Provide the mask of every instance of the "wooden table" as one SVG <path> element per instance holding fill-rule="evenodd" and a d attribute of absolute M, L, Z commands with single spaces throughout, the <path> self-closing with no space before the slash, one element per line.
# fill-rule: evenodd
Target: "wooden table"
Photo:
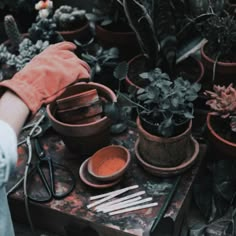
<path fill-rule="evenodd" d="M 131 128 L 121 135 L 113 136 L 111 143 L 120 144 L 130 149 L 132 158 L 131 165 L 127 173 L 118 184 L 111 188 L 102 190 L 94 189 L 86 185 L 80 180 L 78 172 L 81 164 L 84 160 L 78 157 L 74 154 L 69 153 L 58 135 L 53 130 L 49 129 L 42 139 L 43 146 L 46 152 L 54 159 L 70 167 L 76 178 L 76 188 L 69 196 L 62 200 L 52 200 L 51 202 L 42 204 L 34 203 L 30 203 L 30 211 L 33 222 L 33 224 L 59 234 L 69 236 L 71 231 L 78 232 L 88 227 L 92 228 L 102 236 L 143 235 L 164 235 L 164 231 L 168 231 L 172 235 L 178 235 L 184 218 L 187 213 L 189 204 L 191 197 L 191 189 L 202 159 L 205 154 L 206 146 L 201 144 L 197 163 L 189 170 L 180 177 L 164 178 L 155 177 L 147 173 L 143 169 L 137 162 L 134 152 L 134 144 L 137 138 L 137 133 L 135 129 Z M 97 213 L 90 209 L 85 208 L 90 203 L 88 197 L 128 186 L 135 184 L 139 185 L 137 191 L 146 190 L 146 196 L 152 196 L 159 204 L 155 207 L 112 216 L 102 213 Z M 15 192 L 9 195 L 9 202 L 13 218 L 17 221 L 23 222 L 27 222 L 25 212 L 23 188 L 19 187 Z M 18 148 L 19 158 L 17 170 L 11 178 L 8 187 L 9 189 L 22 176 L 27 156 L 26 148 L 24 145 Z M 67 187 L 66 179 L 59 175 L 61 186 Z M 174 194 L 170 202 L 167 198 L 174 189 Z M 40 183 L 35 183 L 35 187 L 40 193 Z M 180 178 L 176 189 L 173 188 Z M 168 204 L 167 211 L 164 209 Z M 97 234 L 90 234 L 94 236 Z"/>

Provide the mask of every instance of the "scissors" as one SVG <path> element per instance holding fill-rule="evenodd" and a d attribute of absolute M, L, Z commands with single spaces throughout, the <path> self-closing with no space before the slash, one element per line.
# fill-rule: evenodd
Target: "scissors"
<path fill-rule="evenodd" d="M 43 130 L 41 126 L 37 126 L 31 136 L 31 138 L 35 138 L 41 135 L 39 134 L 42 134 Z M 32 124 L 25 125 L 21 130 L 21 132 L 28 131 L 28 130 L 30 131 L 35 125 L 35 123 L 30 123 Z M 18 146 L 22 145 L 22 144 L 27 142 L 26 138 L 22 140 L 17 143 Z"/>
<path fill-rule="evenodd" d="M 28 198 L 32 201 L 40 203 L 43 203 L 51 201 L 53 199 L 59 200 L 64 198 L 70 194 L 74 190 L 76 181 L 74 176 L 71 170 L 70 170 L 65 166 L 59 164 L 52 160 L 50 156 L 45 154 L 45 152 L 41 146 L 39 141 L 39 137 L 34 139 L 35 148 L 37 156 L 37 161 L 35 165 L 29 174 L 30 183 L 33 180 L 37 180 L 38 175 L 42 184 L 39 188 L 44 187 L 44 194 L 40 193 L 40 189 L 37 190 L 38 184 L 31 183 L 31 191 L 28 190 Z M 70 184 L 68 184 L 68 187 L 63 186 L 60 188 L 56 188 L 55 173 L 56 170 L 60 171 L 67 176 L 67 181 L 70 180 Z M 62 184 L 58 182 L 58 186 Z M 46 191 L 46 196 L 44 195 Z"/>

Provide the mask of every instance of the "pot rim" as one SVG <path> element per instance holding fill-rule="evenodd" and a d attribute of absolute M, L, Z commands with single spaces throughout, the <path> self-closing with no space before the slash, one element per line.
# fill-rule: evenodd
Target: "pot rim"
<path fill-rule="evenodd" d="M 112 37 L 112 36 L 115 37 L 117 35 L 122 35 L 132 37 L 136 38 L 134 37 L 136 37 L 134 32 L 132 31 L 123 32 L 121 31 L 114 31 L 108 30 L 100 25 L 98 24 L 96 24 L 96 30 L 99 30 L 100 32 L 108 34 Z"/>
<path fill-rule="evenodd" d="M 123 147 L 125 146 L 117 145 L 110 145 L 102 148 L 97 151 L 89 158 L 88 165 L 88 172 L 93 176 L 99 180 L 107 181 L 108 180 L 113 180 L 120 177 L 124 174 L 124 172 L 128 167 L 131 161 L 131 157 L 130 153 L 127 148 Z M 100 155 L 102 154 L 104 150 L 108 150 L 106 149 L 111 149 L 109 150 L 116 149 L 121 149 L 125 154 L 125 163 L 123 167 L 117 171 L 112 173 L 113 174 L 108 175 L 104 175 L 102 176 L 97 174 L 93 172 L 92 161 L 95 156 Z"/>
<path fill-rule="evenodd" d="M 218 134 L 216 133 L 211 124 L 211 118 L 215 115 L 213 115 L 209 113 L 207 115 L 207 126 L 209 130 L 212 135 L 213 136 L 220 141 L 225 144 L 232 147 L 236 148 L 236 143 L 231 142 L 225 139 Z"/>
<path fill-rule="evenodd" d="M 208 42 L 207 40 L 202 46 L 200 50 L 201 54 L 202 57 L 206 59 L 205 60 L 212 64 L 213 64 L 216 62 L 206 54 L 204 49 Z M 224 67 L 234 67 L 236 66 L 236 62 L 229 62 L 217 61 L 216 64 L 217 64 Z"/>
<path fill-rule="evenodd" d="M 81 32 L 86 29 L 89 28 L 89 23 L 87 20 L 80 28 L 72 30 L 61 30 L 63 31 L 58 30 L 57 32 L 63 35 L 66 35 L 73 34 Z"/>

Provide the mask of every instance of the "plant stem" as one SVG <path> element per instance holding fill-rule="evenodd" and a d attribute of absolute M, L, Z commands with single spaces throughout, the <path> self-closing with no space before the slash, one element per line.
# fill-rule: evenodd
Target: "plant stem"
<path fill-rule="evenodd" d="M 128 97 L 124 95 L 124 94 L 119 91 L 117 91 L 118 97 L 120 95 L 131 103 L 135 105 L 136 106 L 137 106 L 142 109 L 148 112 L 150 112 L 150 110 L 143 106 L 138 103 L 137 103 L 133 101 Z"/>

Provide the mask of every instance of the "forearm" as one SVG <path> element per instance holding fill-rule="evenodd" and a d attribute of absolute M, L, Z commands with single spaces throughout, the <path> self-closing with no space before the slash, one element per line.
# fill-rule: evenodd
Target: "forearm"
<path fill-rule="evenodd" d="M 6 91 L 2 96 L 0 99 L 0 120 L 1 120 L 8 123 L 13 129 L 15 131 L 16 135 L 18 135 L 29 114 L 29 110 L 25 103 L 16 95 L 10 91 Z"/>

